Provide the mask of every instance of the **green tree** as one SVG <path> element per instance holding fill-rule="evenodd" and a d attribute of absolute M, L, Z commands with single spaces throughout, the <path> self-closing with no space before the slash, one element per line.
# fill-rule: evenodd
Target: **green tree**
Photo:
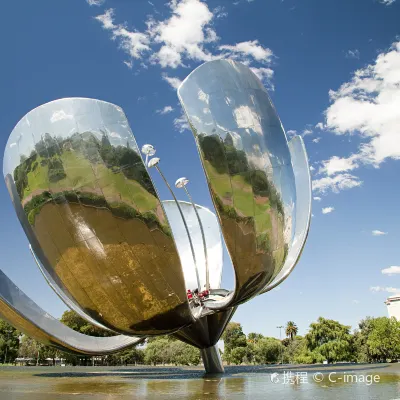
<path fill-rule="evenodd" d="M 223 357 L 225 361 L 229 364 L 234 361 L 231 360 L 231 353 L 233 349 L 240 347 L 247 348 L 247 343 L 246 336 L 243 332 L 241 324 L 234 322 L 230 322 L 227 326 L 221 338 L 224 340 L 224 352 Z"/>
<path fill-rule="evenodd" d="M 86 335 L 100 337 L 106 337 L 115 335 L 115 333 L 100 328 L 90 323 L 81 317 L 74 311 L 69 310 L 64 312 L 60 320 L 64 324 L 74 330 Z"/>
<path fill-rule="evenodd" d="M 285 330 L 286 336 L 292 340 L 294 339 L 294 338 L 297 334 L 298 330 L 297 325 L 292 321 L 288 321 L 290 322 L 287 322 L 286 328 Z"/>
<path fill-rule="evenodd" d="M 247 338 L 248 342 L 252 343 L 256 343 L 265 336 L 261 335 L 263 334 L 257 333 L 252 332 L 247 335 Z"/>
<path fill-rule="evenodd" d="M 21 339 L 18 351 L 18 356 L 26 358 L 32 358 L 35 360 L 35 364 L 38 365 L 45 360 L 45 348 L 46 346 L 32 338 L 28 336 L 23 335 Z"/>
<path fill-rule="evenodd" d="M 366 342 L 369 354 L 376 360 L 386 361 L 388 359 L 394 360 L 400 358 L 400 322 L 393 318 L 382 317 L 369 320 L 369 333 Z"/>
<path fill-rule="evenodd" d="M 12 326 L 5 321 L 0 319 L 0 360 L 2 363 L 13 362 L 16 357 L 18 352 L 19 342 L 19 332 Z"/>
<path fill-rule="evenodd" d="M 148 342 L 146 347 L 144 351 L 144 360 L 145 364 L 154 365 L 160 364 L 164 364 L 168 363 L 170 358 L 168 345 L 169 343 L 168 339 L 164 337 L 158 337 L 160 338 L 155 338 L 149 342 Z"/>
<path fill-rule="evenodd" d="M 255 361 L 260 364 L 276 363 L 280 360 L 283 353 L 285 349 L 280 340 L 274 338 L 268 337 L 264 337 L 257 342 L 254 347 L 254 353 Z"/>
<path fill-rule="evenodd" d="M 305 352 L 306 348 L 306 343 L 303 337 L 299 336 L 296 336 L 293 340 L 285 339 L 289 341 L 288 342 L 287 346 L 285 346 L 284 354 L 284 358 L 285 362 L 289 363 L 293 363 L 297 362 L 296 360 L 301 354 Z"/>
<path fill-rule="evenodd" d="M 341 324 L 337 321 L 327 319 L 320 317 L 317 322 L 311 324 L 309 332 L 305 336 L 306 344 L 309 351 L 320 355 L 329 362 L 340 361 L 350 361 L 354 358 L 352 350 L 352 337 L 350 334 L 350 327 Z"/>

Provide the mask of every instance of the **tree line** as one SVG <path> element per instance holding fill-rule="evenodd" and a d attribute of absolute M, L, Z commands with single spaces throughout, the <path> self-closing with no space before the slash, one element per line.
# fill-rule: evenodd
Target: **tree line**
<path fill-rule="evenodd" d="M 240 323 L 234 322 L 229 323 L 222 337 L 224 344 L 223 359 L 226 364 L 269 364 L 282 363 L 309 364 L 326 362 L 380 362 L 400 359 L 400 322 L 393 318 L 382 317 L 376 318 L 367 317 L 361 321 L 354 332 L 350 332 L 350 326 L 343 325 L 337 321 L 320 317 L 316 322 L 312 322 L 306 335 L 299 337 L 297 325 L 292 321 L 287 322 L 285 329 L 286 338 L 282 340 L 256 333 L 245 334 Z M 96 364 L 105 365 L 130 365 L 135 364 L 158 365 L 198 365 L 201 359 L 199 350 L 178 340 L 172 336 L 160 336 L 146 339 L 146 345 L 140 345 L 111 355 L 96 357 Z M 49 362 L 55 364 L 55 360 L 62 358 L 67 365 L 92 365 L 94 358 L 66 353 L 52 347 L 46 346 L 27 336 L 23 335 L 5 321 L 0 320 L 0 363 L 14 363 L 18 357 L 32 360 L 31 362 L 37 365 Z M 61 318 L 62 322 L 76 331 L 92 336 L 110 336 L 115 333 L 94 326 L 80 317 L 74 311 L 66 311 Z"/>

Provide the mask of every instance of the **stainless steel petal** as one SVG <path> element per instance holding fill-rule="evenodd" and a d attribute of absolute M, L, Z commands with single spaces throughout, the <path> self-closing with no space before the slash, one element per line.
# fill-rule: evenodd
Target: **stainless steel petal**
<path fill-rule="evenodd" d="M 307 155 L 303 140 L 300 136 L 295 136 L 289 143 L 289 148 L 291 155 L 292 163 L 295 176 L 297 200 L 296 203 L 296 223 L 295 232 L 289 248 L 289 252 L 284 265 L 282 269 L 272 282 L 263 290 L 263 293 L 272 289 L 281 283 L 292 271 L 296 265 L 300 257 L 308 235 L 311 219 L 311 197 L 312 195 L 311 180 Z"/>
<path fill-rule="evenodd" d="M 0 270 L 0 317 L 27 335 L 45 344 L 53 346 L 61 350 L 71 352 L 90 355 L 113 353 L 142 342 L 145 338 L 132 337 L 120 335 L 109 337 L 92 337 L 77 332 L 66 326 L 43 310 L 27 296 Z"/>
<path fill-rule="evenodd" d="M 259 80 L 248 67 L 230 60 L 219 60 L 206 63 L 194 70 L 184 81 L 178 89 L 178 95 L 190 123 L 198 148 L 210 191 L 218 216 L 225 241 L 234 266 L 236 283 L 235 290 L 222 301 L 210 304 L 209 308 L 218 309 L 239 304 L 261 292 L 279 273 L 284 265 L 295 226 L 295 211 L 296 193 L 291 158 L 285 133 L 267 92 Z"/>
<path fill-rule="evenodd" d="M 198 205 L 196 205 L 205 232 L 208 260 L 210 285 L 211 289 L 219 289 L 221 285 L 223 258 L 223 253 L 221 232 L 216 215 L 206 208 Z M 194 263 L 190 251 L 187 235 L 176 204 L 173 200 L 163 201 L 164 208 L 168 217 L 180 257 L 185 279 L 186 289 L 193 290 L 197 288 L 197 283 Z M 182 210 L 188 226 L 195 252 L 198 265 L 199 276 L 202 289 L 204 289 L 206 282 L 206 276 L 205 259 L 200 228 L 197 218 L 191 203 L 183 201 L 179 201 Z"/>
<path fill-rule="evenodd" d="M 44 267 L 41 264 L 34 252 L 31 245 L 29 247 L 32 255 L 36 263 L 38 268 L 42 274 L 48 284 L 62 301 L 72 310 L 74 311 L 81 317 L 92 324 L 100 328 L 105 330 L 109 330 L 109 329 L 92 318 L 83 311 L 77 303 L 76 303 L 64 293 Z"/>
<path fill-rule="evenodd" d="M 34 109 L 21 120 L 11 134 L 6 147 L 3 167 L 7 185 L 19 219 L 37 256 L 44 268 L 63 293 L 81 308 L 90 317 L 114 331 L 130 335 L 149 335 L 170 333 L 193 321 L 187 299 L 183 274 L 179 258 L 168 221 L 156 191 L 145 167 L 135 140 L 122 109 L 112 104 L 92 99 L 73 98 L 57 100 Z"/>

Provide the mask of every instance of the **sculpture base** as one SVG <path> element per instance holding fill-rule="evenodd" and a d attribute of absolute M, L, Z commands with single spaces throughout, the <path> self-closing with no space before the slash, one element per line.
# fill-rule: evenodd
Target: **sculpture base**
<path fill-rule="evenodd" d="M 222 363 L 221 357 L 219 351 L 217 343 L 216 345 L 207 348 L 201 349 L 201 354 L 204 366 L 206 373 L 211 374 L 217 374 L 224 373 L 224 369 Z"/>

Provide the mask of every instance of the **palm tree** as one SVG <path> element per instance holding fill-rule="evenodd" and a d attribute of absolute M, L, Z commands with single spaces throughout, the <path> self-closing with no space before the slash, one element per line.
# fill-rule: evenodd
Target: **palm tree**
<path fill-rule="evenodd" d="M 297 325 L 292 321 L 288 321 L 286 327 L 285 333 L 286 331 L 286 336 L 292 340 L 293 340 L 296 335 L 297 335 L 298 329 Z"/>

